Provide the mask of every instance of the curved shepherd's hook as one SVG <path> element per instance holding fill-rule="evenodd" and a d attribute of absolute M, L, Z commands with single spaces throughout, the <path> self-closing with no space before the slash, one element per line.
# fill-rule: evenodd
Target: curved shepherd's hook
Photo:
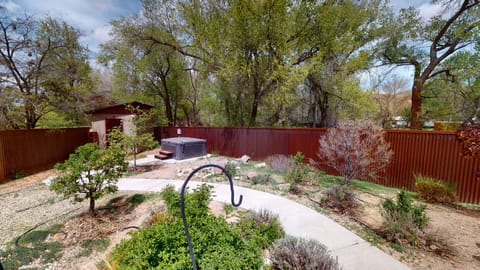
<path fill-rule="evenodd" d="M 236 207 L 240 206 L 244 197 L 240 194 L 238 203 L 235 203 L 234 198 L 234 189 L 232 177 L 228 171 L 223 167 L 213 164 L 206 164 L 208 165 L 203 165 L 192 171 L 185 181 L 182 187 L 180 195 L 180 200 L 181 212 L 186 238 L 190 253 L 193 268 L 195 270 L 199 269 L 197 267 L 192 245 L 185 213 L 185 202 L 184 193 L 188 183 L 194 174 L 203 169 L 209 167 L 214 167 L 220 169 L 228 177 L 230 186 L 231 194 L 231 204 Z"/>

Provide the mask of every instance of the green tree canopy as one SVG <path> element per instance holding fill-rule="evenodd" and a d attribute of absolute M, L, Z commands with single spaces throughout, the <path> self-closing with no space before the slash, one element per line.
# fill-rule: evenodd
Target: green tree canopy
<path fill-rule="evenodd" d="M 432 2 L 443 4 L 443 12 L 427 20 L 419 17 L 419 11 L 413 8 L 404 9 L 396 16 L 392 13 L 383 24 L 384 28 L 389 29 L 387 38 L 382 41 L 383 47 L 379 54 L 386 64 L 408 65 L 414 67 L 414 73 L 412 91 L 411 128 L 420 129 L 422 126 L 422 99 L 424 86 L 427 81 L 441 74 L 448 74 L 450 70 L 441 65 L 448 57 L 468 48 L 473 44 L 478 41 L 480 2 L 476 0 L 469 0 L 455 1 L 449 0 Z"/>
<path fill-rule="evenodd" d="M 38 20 L 26 15 L 22 17 L 11 17 L 2 14 L 0 21 L 0 71 L 1 95 L 5 97 L 5 103 L 0 105 L 2 117 L 0 125 L 4 128 L 34 128 L 41 117 L 51 111 L 55 110 L 69 113 L 74 117 L 78 116 L 80 107 L 79 103 L 86 92 L 90 90 L 93 84 L 89 76 L 90 68 L 87 61 L 87 49 L 79 43 L 80 32 L 60 19 L 48 17 Z"/>

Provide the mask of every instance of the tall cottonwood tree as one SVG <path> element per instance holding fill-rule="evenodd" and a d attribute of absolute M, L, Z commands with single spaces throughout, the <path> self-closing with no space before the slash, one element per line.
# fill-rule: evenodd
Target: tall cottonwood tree
<path fill-rule="evenodd" d="M 432 1 L 443 4 L 444 9 L 442 13 L 426 21 L 419 16 L 419 12 L 413 8 L 403 9 L 397 17 L 393 15 L 383 24 L 387 29 L 391 29 L 390 34 L 383 42 L 383 49 L 380 54 L 386 64 L 407 65 L 414 67 L 412 91 L 411 128 L 416 129 L 421 129 L 423 124 L 422 119 L 422 99 L 424 86 L 427 81 L 441 74 L 449 75 L 450 70 L 442 67 L 441 63 L 459 51 L 465 49 L 477 41 L 480 22 L 480 0 L 467 0 L 457 1 L 450 0 L 446 1 Z"/>
<path fill-rule="evenodd" d="M 366 67 L 368 53 L 364 50 L 376 37 L 376 28 L 377 17 L 383 10 L 384 1 L 329 1 L 320 2 L 300 1 L 240 1 L 236 0 L 220 2 L 216 1 L 183 0 L 178 2 L 176 19 L 182 35 L 174 41 L 160 38 L 150 38 L 158 44 L 166 45 L 185 55 L 202 61 L 205 67 L 203 71 L 211 73 L 210 77 L 216 84 L 219 90 L 216 94 L 223 105 L 228 125 L 256 125 L 260 116 L 263 121 L 273 125 L 287 115 L 295 97 L 291 90 L 304 79 L 307 73 L 311 73 L 309 85 L 317 86 L 333 76 L 337 79 L 328 81 L 329 87 L 324 92 L 335 98 L 335 90 L 333 86 L 344 81 L 352 82 L 349 78 L 358 70 Z M 328 100 L 321 100 L 320 93 L 315 103 L 322 102 L 328 105 Z M 323 111 L 326 120 L 327 110 Z M 324 76 L 319 76 L 323 73 L 329 73 Z"/>
<path fill-rule="evenodd" d="M 305 83 L 310 92 L 313 101 L 308 108 L 312 126 L 323 127 L 335 126 L 337 115 L 351 107 L 355 107 L 355 111 L 360 112 L 362 107 L 371 106 L 358 101 L 363 100 L 358 82 L 352 79 L 357 72 L 368 69 L 373 61 L 372 52 L 374 48 L 374 44 L 382 34 L 379 23 L 386 10 L 386 1 L 325 1 L 321 3 L 305 7 L 304 23 L 308 26 L 299 41 L 298 47 L 305 48 L 301 57 L 305 60 L 304 67 L 308 73 L 305 79 Z M 350 99 L 351 95 L 356 96 L 357 100 Z"/>
<path fill-rule="evenodd" d="M 2 95 L 9 95 L 7 100 L 12 102 L 2 106 L 2 118 L 6 119 L 6 128 L 25 128 L 30 129 L 35 127 L 39 119 L 45 114 L 54 109 L 56 105 L 67 104 L 59 100 L 68 99 L 77 93 L 79 84 L 84 84 L 83 80 L 88 80 L 89 67 L 86 61 L 87 49 L 79 44 L 79 31 L 61 20 L 48 17 L 42 20 L 37 20 L 27 15 L 15 18 L 3 14 L 0 20 L 0 81 L 3 90 L 8 89 L 8 91 L 2 91 Z M 22 111 L 22 121 L 18 123 L 18 111 Z"/>
<path fill-rule="evenodd" d="M 189 40 L 195 49 L 195 53 L 206 63 L 221 89 L 218 96 L 222 101 L 229 125 L 256 125 L 260 107 L 265 98 L 277 90 L 283 79 L 288 46 L 287 40 L 291 35 L 289 27 L 293 19 L 289 8 L 295 9 L 291 1 L 250 1 L 228 1 L 221 3 L 217 1 L 183 1 L 182 14 L 185 22 L 184 28 L 191 36 Z M 187 2 L 193 2 L 189 6 Z"/>
<path fill-rule="evenodd" d="M 460 52 L 446 60 L 441 64 L 442 68 L 450 70 L 449 75 L 441 74 L 426 84 L 424 92 L 424 102 L 423 113 L 431 119 L 447 121 L 454 121 L 472 124 L 477 123 L 480 116 L 480 56 L 478 51 L 469 50 L 469 51 Z"/>
<path fill-rule="evenodd" d="M 116 87 L 121 91 L 123 96 L 132 96 L 137 97 L 141 94 L 153 96 L 153 100 L 148 101 L 160 106 L 167 120 L 167 125 L 177 125 L 182 118 L 179 114 L 184 102 L 185 86 L 188 82 L 186 70 L 187 64 L 184 60 L 184 56 L 170 46 L 160 44 L 154 41 L 163 39 L 174 40 L 171 30 L 158 13 L 157 6 L 151 6 L 152 2 L 144 0 L 144 8 L 142 16 L 134 16 L 126 18 L 121 18 L 112 22 L 114 39 L 106 44 L 102 45 L 102 53 L 99 57 L 99 61 L 104 64 L 113 63 L 112 67 L 115 73 Z"/>
<path fill-rule="evenodd" d="M 143 14 L 136 18 L 125 18 L 114 22 L 114 35 L 127 37 L 128 41 L 109 46 L 117 57 L 146 55 L 153 52 L 157 55 L 168 54 L 188 64 L 187 69 L 195 68 L 195 78 L 205 82 L 182 87 L 188 98 L 191 92 L 199 90 L 194 85 L 202 85 L 199 103 L 204 105 L 202 110 L 224 115 L 224 119 L 216 122 L 228 125 L 255 125 L 260 124 L 276 125 L 289 124 L 290 112 L 300 105 L 298 93 L 300 87 L 310 89 L 312 115 L 318 114 L 321 118 L 313 124 L 317 126 L 330 126 L 328 122 L 332 115 L 352 116 L 351 112 L 371 106 L 358 100 L 367 101 L 367 94 L 361 92 L 358 81 L 354 77 L 357 72 L 367 68 L 372 60 L 372 50 L 381 32 L 379 17 L 385 13 L 386 2 L 382 0 L 370 1 L 299 1 L 291 0 L 269 1 L 247 1 L 183 0 L 175 1 L 145 0 Z M 125 61 L 125 66 L 118 70 L 124 70 L 138 82 L 144 81 L 136 61 Z M 167 103 L 164 107 L 183 107 L 181 100 L 185 97 L 179 94 L 180 100 Z M 120 21 L 126 22 L 119 31 L 115 24 Z M 182 111 L 196 111 L 193 104 Z M 120 48 L 131 51 L 123 54 Z M 343 111 L 350 111 L 346 115 L 342 115 Z"/>

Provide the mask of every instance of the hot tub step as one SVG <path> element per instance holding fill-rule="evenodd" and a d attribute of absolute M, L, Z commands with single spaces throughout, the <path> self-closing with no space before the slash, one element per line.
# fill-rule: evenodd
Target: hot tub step
<path fill-rule="evenodd" d="M 155 156 L 155 158 L 163 160 L 172 158 L 173 156 L 173 152 L 165 150 L 160 150 L 158 155 L 157 153 Z"/>
<path fill-rule="evenodd" d="M 165 160 L 170 158 L 172 158 L 166 155 L 160 154 L 159 154 L 155 154 L 154 157 L 158 159 Z"/>

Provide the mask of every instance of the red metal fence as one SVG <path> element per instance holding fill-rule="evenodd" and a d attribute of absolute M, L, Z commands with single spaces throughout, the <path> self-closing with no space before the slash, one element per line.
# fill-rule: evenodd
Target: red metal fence
<path fill-rule="evenodd" d="M 458 197 L 460 201 L 472 203 L 480 203 L 480 181 L 476 174 L 480 169 L 480 158 L 466 158 L 461 155 L 460 145 L 453 132 L 397 130 L 386 130 L 386 138 L 390 143 L 395 154 L 390 166 L 385 173 L 385 177 L 379 181 L 382 185 L 413 190 L 415 175 L 425 175 L 445 180 L 456 184 Z M 234 157 L 239 157 L 245 154 L 257 160 L 262 159 L 274 154 L 292 155 L 301 151 L 306 157 L 319 161 L 316 154 L 319 150 L 319 137 L 326 133 L 326 129 L 291 128 L 240 128 L 208 127 L 181 127 L 182 136 L 207 139 L 207 151 Z M 177 127 L 157 127 L 155 131 L 155 136 L 159 141 L 163 138 L 173 137 L 177 136 Z"/>
<path fill-rule="evenodd" d="M 89 141 L 89 128 L 73 128 L 69 129 L 50 129 L 16 130 L 0 131 L 0 182 L 11 178 L 16 174 L 25 174 L 34 172 L 48 168 L 58 162 L 65 160 L 77 147 L 86 143 Z"/>

